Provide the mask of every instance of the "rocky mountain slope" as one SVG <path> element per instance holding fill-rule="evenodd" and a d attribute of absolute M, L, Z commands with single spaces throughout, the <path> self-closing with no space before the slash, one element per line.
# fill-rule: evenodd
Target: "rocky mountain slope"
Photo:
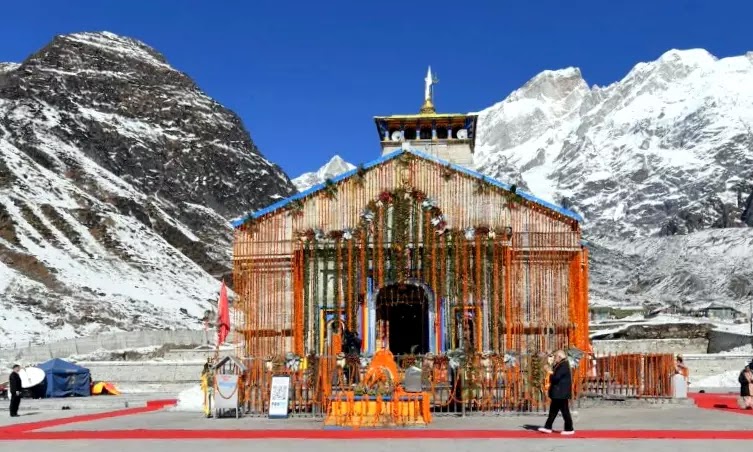
<path fill-rule="evenodd" d="M 105 32 L 62 35 L 20 64 L 0 64 L 0 324 L 0 342 L 48 339 L 110 330 L 194 325 L 218 295 L 219 278 L 229 273 L 232 233 L 228 220 L 296 192 L 286 175 L 260 154 L 238 116 L 204 94 L 188 76 L 172 68 L 160 53 L 140 42 Z"/>
<path fill-rule="evenodd" d="M 698 49 L 667 52 L 656 61 L 637 64 L 623 79 L 606 87 L 589 87 L 578 68 L 542 72 L 500 102 L 480 112 L 475 165 L 480 172 L 516 185 L 540 197 L 580 212 L 585 218 L 585 236 L 591 244 L 591 298 L 594 303 L 639 304 L 649 302 L 690 305 L 699 302 L 717 301 L 734 305 L 746 304 L 753 296 L 753 228 L 753 195 L 753 54 L 720 59 Z"/>

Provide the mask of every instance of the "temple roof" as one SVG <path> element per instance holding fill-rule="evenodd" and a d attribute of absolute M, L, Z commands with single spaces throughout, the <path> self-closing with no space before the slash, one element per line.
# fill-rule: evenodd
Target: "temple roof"
<path fill-rule="evenodd" d="M 375 116 L 374 119 L 379 120 L 401 120 L 399 119 L 415 120 L 435 118 L 441 118 L 476 117 L 478 116 L 474 114 L 458 113 L 432 113 L 430 114 L 418 113 L 416 114 L 402 114 L 386 116 Z"/>
<path fill-rule="evenodd" d="M 413 149 L 400 149 L 363 165 L 362 168 L 366 170 L 387 162 L 407 153 L 449 168 L 457 172 L 480 180 L 494 186 L 511 192 L 511 185 L 496 180 L 466 168 Z M 236 228 L 241 226 L 250 219 L 256 219 L 284 208 L 291 202 L 309 197 L 326 188 L 325 184 L 318 184 L 306 190 L 276 202 L 264 208 L 232 221 L 231 224 Z M 553 204 L 517 189 L 516 193 L 522 198 L 573 219 L 578 222 L 582 222 L 583 218 L 578 214 L 570 210 Z M 332 183 L 336 183 L 354 176 L 360 170 L 356 168 L 331 178 Z"/>

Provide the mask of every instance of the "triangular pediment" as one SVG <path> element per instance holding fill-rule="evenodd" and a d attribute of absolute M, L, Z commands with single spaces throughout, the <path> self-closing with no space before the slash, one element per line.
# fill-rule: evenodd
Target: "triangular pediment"
<path fill-rule="evenodd" d="M 438 158 L 434 156 L 412 149 L 400 149 L 373 161 L 362 165 L 355 169 L 348 171 L 330 179 L 324 183 L 315 185 L 304 191 L 279 201 L 264 208 L 233 221 L 232 225 L 236 228 L 241 226 L 250 220 L 256 220 L 284 209 L 294 202 L 302 203 L 308 198 L 319 195 L 333 185 L 363 174 L 394 160 L 410 156 L 421 159 L 442 167 L 447 171 L 471 177 L 478 180 L 480 184 L 504 190 L 518 197 L 522 200 L 533 203 L 576 221 L 580 223 L 584 220 L 580 215 L 572 211 L 545 201 L 532 195 L 517 189 L 514 185 L 507 184 L 464 167 Z"/>

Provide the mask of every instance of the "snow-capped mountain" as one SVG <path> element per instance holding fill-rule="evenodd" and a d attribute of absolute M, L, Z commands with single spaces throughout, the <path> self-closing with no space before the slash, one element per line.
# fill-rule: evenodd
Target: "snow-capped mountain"
<path fill-rule="evenodd" d="M 62 35 L 20 64 L 0 64 L 0 294 L 0 342 L 59 338 L 110 330 L 199 325 L 197 320 L 217 297 L 220 277 L 229 274 L 232 236 L 228 220 L 296 192 L 285 173 L 261 155 L 237 116 L 204 94 L 189 77 L 171 67 L 160 53 L 138 41 L 104 32 Z"/>
<path fill-rule="evenodd" d="M 589 87 L 578 68 L 541 72 L 502 101 L 480 112 L 475 161 L 476 169 L 490 176 L 517 185 L 535 195 L 577 211 L 585 216 L 584 235 L 591 245 L 591 300 L 596 303 L 636 304 L 654 302 L 689 304 L 710 301 L 739 305 L 753 298 L 753 230 L 744 226 L 753 226 L 753 53 L 719 60 L 704 50 L 671 50 L 655 61 L 636 65 L 623 79 L 606 87 Z"/>
<path fill-rule="evenodd" d="M 305 173 L 292 180 L 293 183 L 300 192 L 304 191 L 315 185 L 323 183 L 328 179 L 356 168 L 355 166 L 345 161 L 340 156 L 336 155 L 330 159 L 331 160 L 318 170 L 319 171 Z"/>
<path fill-rule="evenodd" d="M 475 162 L 479 170 L 491 176 L 517 183 L 536 195 L 581 212 L 585 218 L 585 236 L 593 243 L 592 298 L 597 301 L 688 303 L 715 300 L 735 304 L 753 298 L 752 230 L 740 228 L 753 223 L 753 53 L 719 60 L 704 50 L 668 51 L 656 61 L 636 65 L 622 80 L 606 87 L 589 87 L 576 68 L 542 72 L 501 102 L 480 112 Z"/>
<path fill-rule="evenodd" d="M 717 59 L 704 50 L 671 50 L 654 62 L 637 64 L 622 80 L 607 87 L 589 87 L 576 69 L 543 72 L 501 102 L 480 112 L 476 162 L 479 168 L 491 176 L 507 178 L 510 169 L 519 171 L 527 187 L 537 195 L 558 203 L 571 204 L 585 216 L 591 237 L 638 237 L 661 233 L 669 235 L 712 227 L 739 226 L 745 201 L 753 187 L 753 87 L 753 55 Z"/>

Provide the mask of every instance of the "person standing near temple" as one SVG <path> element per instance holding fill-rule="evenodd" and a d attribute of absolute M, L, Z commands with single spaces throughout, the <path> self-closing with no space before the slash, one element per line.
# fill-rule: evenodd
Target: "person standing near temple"
<path fill-rule="evenodd" d="M 550 376 L 550 383 L 548 393 L 550 400 L 550 408 L 548 417 L 544 427 L 537 429 L 543 433 L 552 433 L 552 429 L 554 421 L 558 413 L 561 413 L 564 421 L 564 430 L 560 433 L 563 435 L 571 435 L 575 433 L 572 419 L 569 407 L 569 401 L 572 397 L 572 374 L 566 353 L 562 350 L 558 350 L 554 356 L 555 363 Z"/>
<path fill-rule="evenodd" d="M 683 357 L 679 354 L 676 358 L 675 369 L 675 373 L 682 375 L 685 379 L 686 383 L 689 383 L 689 368 L 684 363 Z"/>
<path fill-rule="evenodd" d="M 22 385 L 21 378 L 19 374 L 20 370 L 20 366 L 16 364 L 12 368 L 12 372 L 9 377 L 9 389 L 11 398 L 10 405 L 10 417 L 17 417 L 20 404 L 21 397 Z"/>
<path fill-rule="evenodd" d="M 740 393 L 741 400 L 740 407 L 748 410 L 753 409 L 753 372 L 750 365 L 745 367 L 739 376 L 739 382 L 741 386 Z"/>

